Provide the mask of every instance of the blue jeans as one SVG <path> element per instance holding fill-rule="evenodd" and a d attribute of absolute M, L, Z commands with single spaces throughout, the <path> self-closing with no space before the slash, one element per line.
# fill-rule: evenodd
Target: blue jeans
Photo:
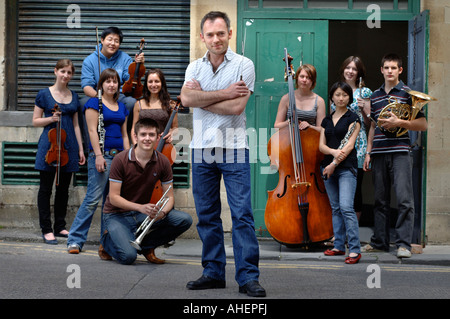
<path fill-rule="evenodd" d="M 221 177 L 223 177 L 232 219 L 232 238 L 236 272 L 235 277 L 237 282 L 241 286 L 252 280 L 258 280 L 259 276 L 259 245 L 256 237 L 251 202 L 251 184 L 249 158 L 248 150 L 200 149 L 192 149 L 192 164 L 193 194 L 198 218 L 197 231 L 203 243 L 202 259 L 203 275 L 219 280 L 225 280 L 225 273 L 226 257 L 224 245 L 224 237 L 221 216 L 220 185 Z"/>
<path fill-rule="evenodd" d="M 91 152 L 88 158 L 88 182 L 86 194 L 82 204 L 79 208 L 70 229 L 67 243 L 68 245 L 77 244 L 81 250 L 84 244 L 85 244 L 94 213 L 96 211 L 99 201 L 103 198 L 102 210 L 109 188 L 109 184 L 108 181 L 110 168 L 113 157 L 109 155 L 104 156 L 107 166 L 104 172 L 98 172 L 95 166 L 95 154 Z M 104 228 L 103 223 L 103 219 L 101 219 L 101 231 L 100 236 L 103 232 Z"/>
<path fill-rule="evenodd" d="M 396 240 L 395 242 L 397 247 L 403 247 L 410 250 L 413 233 L 414 221 L 414 199 L 412 181 L 412 158 L 409 152 L 399 152 L 401 153 L 377 154 L 372 155 L 372 174 L 375 192 L 374 197 L 374 233 L 371 239 L 371 245 L 378 249 L 389 250 L 390 236 L 389 237 L 390 219 L 391 184 L 393 186 L 397 200 L 398 212 L 397 220 L 395 226 Z"/>
<path fill-rule="evenodd" d="M 325 186 L 332 210 L 332 221 L 335 240 L 333 247 L 341 251 L 345 251 L 345 242 L 347 237 L 349 249 L 349 253 L 360 253 L 359 225 L 356 214 L 354 210 L 354 198 L 357 184 L 356 169 L 353 171 L 347 168 L 341 168 L 337 167 L 332 175 L 325 182 Z"/>
<path fill-rule="evenodd" d="M 136 260 L 138 251 L 129 242 L 136 240 L 135 233 L 140 224 L 144 221 L 147 215 L 141 213 L 136 211 L 129 212 L 107 213 L 103 215 L 105 226 L 107 233 L 102 235 L 101 242 L 106 252 L 120 263 L 128 265 L 133 263 Z M 140 246 L 143 249 L 138 253 L 146 254 L 150 250 L 165 244 L 176 238 L 188 229 L 192 223 L 192 219 L 190 215 L 184 212 L 172 209 L 164 219 L 157 221 L 153 224 L 150 232 L 144 238 Z"/>

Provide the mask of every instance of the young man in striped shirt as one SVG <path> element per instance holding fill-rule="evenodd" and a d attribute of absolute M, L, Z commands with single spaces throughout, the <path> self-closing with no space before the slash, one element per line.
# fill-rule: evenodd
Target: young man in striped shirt
<path fill-rule="evenodd" d="M 403 71 L 401 58 L 395 54 L 388 54 L 383 57 L 381 64 L 381 71 L 385 81 L 383 85 L 371 95 L 371 111 L 372 123 L 369 131 L 367 152 L 364 167 L 365 171 L 372 170 L 374 187 L 374 233 L 369 244 L 364 247 L 364 251 L 384 250 L 389 252 L 389 224 L 391 183 L 396 194 L 398 207 L 398 217 L 395 225 L 397 253 L 397 257 L 406 258 L 411 256 L 411 245 L 414 222 L 414 199 L 412 183 L 412 159 L 410 149 L 410 139 L 408 133 L 398 137 L 392 134 L 384 134 L 376 124 L 381 110 L 395 99 L 399 103 L 412 105 L 411 96 L 404 90 L 409 88 L 398 78 Z M 390 112 L 390 117 L 379 121 L 383 131 L 399 127 L 415 131 L 423 131 L 427 129 L 427 122 L 421 110 L 414 120 L 408 121 L 397 117 L 394 113 Z"/>

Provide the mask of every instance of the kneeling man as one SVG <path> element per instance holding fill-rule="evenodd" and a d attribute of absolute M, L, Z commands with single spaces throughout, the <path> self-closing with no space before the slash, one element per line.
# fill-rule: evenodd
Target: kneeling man
<path fill-rule="evenodd" d="M 155 150 L 159 134 L 158 124 L 153 119 L 141 119 L 136 123 L 134 132 L 137 143 L 134 147 L 115 156 L 112 162 L 109 176 L 110 188 L 103 210 L 103 217 L 106 230 L 101 239 L 99 254 L 102 259 L 108 259 L 112 257 L 122 264 L 131 264 L 137 259 L 137 253 L 143 254 L 147 260 L 153 263 L 165 263 L 154 255 L 154 249 L 173 240 L 188 229 L 192 223 L 192 219 L 189 214 L 174 209 L 174 197 L 172 188 L 173 176 L 169 160 L 162 154 Z M 164 193 L 170 187 L 167 196 L 169 200 L 154 222 L 149 233 L 145 236 L 140 245 L 141 250 L 137 250 L 130 243 L 136 239 L 135 231 L 148 215 L 152 220 L 156 215 L 160 207 L 150 203 L 151 198 L 155 185 L 160 179 Z"/>

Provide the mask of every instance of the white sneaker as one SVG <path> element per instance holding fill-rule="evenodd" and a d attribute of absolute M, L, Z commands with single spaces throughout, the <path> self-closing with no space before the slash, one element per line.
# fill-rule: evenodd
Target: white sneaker
<path fill-rule="evenodd" d="M 76 244 L 70 244 L 72 245 L 68 245 L 68 253 L 71 254 L 79 254 L 80 250 L 80 247 Z"/>
<path fill-rule="evenodd" d="M 397 253 L 397 257 L 400 258 L 407 258 L 411 257 L 411 252 L 407 249 L 403 247 L 399 247 Z"/>

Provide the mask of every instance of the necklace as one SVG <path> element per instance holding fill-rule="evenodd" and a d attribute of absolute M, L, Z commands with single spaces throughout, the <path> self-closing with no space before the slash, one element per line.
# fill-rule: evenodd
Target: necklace
<path fill-rule="evenodd" d="M 50 87 L 50 91 L 56 102 L 64 104 L 70 103 L 72 99 L 72 95 L 70 90 L 69 89 L 65 89 L 61 91 L 54 87 Z"/>

